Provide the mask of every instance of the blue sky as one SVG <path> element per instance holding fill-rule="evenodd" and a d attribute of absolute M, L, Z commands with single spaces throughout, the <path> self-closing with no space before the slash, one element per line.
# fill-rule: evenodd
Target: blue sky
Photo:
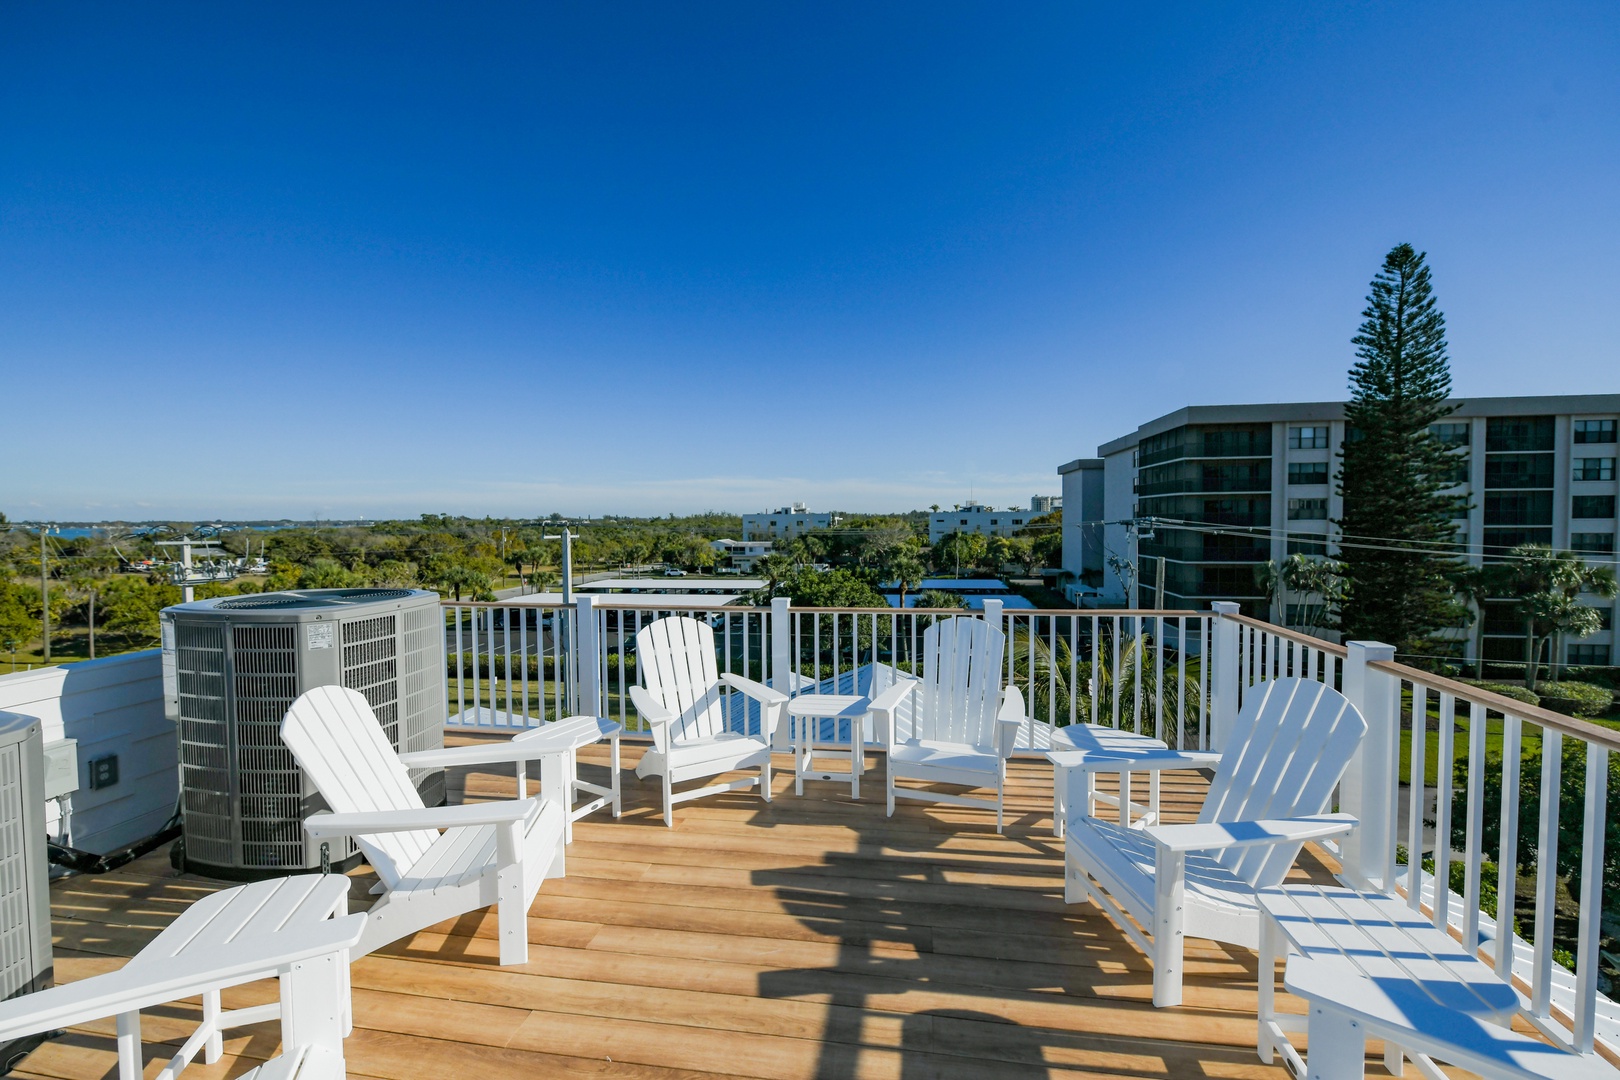
<path fill-rule="evenodd" d="M 1366 285 L 1390 246 L 1406 240 L 1429 252 L 1461 395 L 1620 391 L 1620 6 L 1600 4 L 1185 5 L 737 4 L 462 5 L 0 5 L 0 508 L 15 518 L 322 516 L 748 511 L 800 499 L 822 509 L 905 509 L 978 497 L 1009 505 L 1058 488 L 1055 466 L 1182 404 L 1341 398 Z"/>

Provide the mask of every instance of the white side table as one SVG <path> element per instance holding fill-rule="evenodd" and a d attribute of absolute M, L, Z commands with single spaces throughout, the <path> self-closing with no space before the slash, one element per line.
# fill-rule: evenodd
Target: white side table
<path fill-rule="evenodd" d="M 1070 770 L 1095 758 L 1126 759 L 1133 755 L 1168 751 L 1168 745 L 1163 741 L 1125 730 L 1094 724 L 1077 724 L 1057 729 L 1053 732 L 1051 748 L 1046 754 L 1053 765 L 1053 826 L 1056 837 L 1064 836 Z M 1132 824 L 1132 810 L 1140 811 L 1137 821 L 1143 825 L 1156 823 L 1159 809 L 1159 772 L 1151 771 L 1149 802 L 1147 806 L 1133 806 L 1130 800 L 1130 773 L 1123 762 L 1120 768 L 1119 797 L 1115 799 L 1095 793 L 1091 772 L 1087 770 L 1084 798 L 1086 815 L 1092 815 L 1096 801 L 1118 805 L 1120 825 L 1128 827 Z"/>
<path fill-rule="evenodd" d="M 788 715 L 799 722 L 792 726 L 795 763 L 795 795 L 803 795 L 803 781 L 807 778 L 835 782 L 850 782 L 852 799 L 860 799 L 860 782 L 864 769 L 864 719 L 870 709 L 870 697 L 853 695 L 805 694 L 791 699 L 787 707 Z M 850 738 L 847 750 L 850 761 L 850 773 L 817 771 L 813 765 L 818 745 L 824 755 L 846 752 L 846 747 L 836 739 L 836 723 L 846 719 L 850 726 Z M 822 722 L 834 720 L 832 739 L 817 738 Z"/>
<path fill-rule="evenodd" d="M 1322 885 L 1290 885 L 1260 890 L 1255 896 L 1262 910 L 1259 973 L 1259 1053 L 1267 1063 L 1279 1052 L 1295 1075 L 1318 1080 L 1361 1080 L 1367 1037 L 1384 1040 L 1387 1071 L 1399 1077 L 1403 1058 L 1411 1059 L 1425 1076 L 1439 1076 L 1435 1058 L 1496 1080 L 1594 1080 L 1615 1075 L 1613 1068 L 1595 1055 L 1580 1055 L 1512 1031 L 1508 1024 L 1520 1008 L 1519 995 L 1494 970 L 1398 897 Z M 1308 1017 L 1277 1014 L 1275 1006 L 1275 961 L 1289 950 L 1283 986 L 1309 1002 Z M 1287 1036 L 1304 1028 L 1309 1040 L 1309 1057 L 1303 1060 Z"/>

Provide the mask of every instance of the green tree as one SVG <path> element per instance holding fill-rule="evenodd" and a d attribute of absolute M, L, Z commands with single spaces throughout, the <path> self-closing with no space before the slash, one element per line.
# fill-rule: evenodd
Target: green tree
<path fill-rule="evenodd" d="M 768 604 L 770 598 L 779 595 L 783 581 L 796 569 L 793 560 L 782 554 L 772 553 L 756 560 L 754 564 L 754 572 L 765 580 L 766 584 L 763 590 L 763 601 Z"/>
<path fill-rule="evenodd" d="M 926 575 L 926 565 L 915 544 L 906 544 L 895 547 L 888 554 L 882 568 L 884 578 L 894 582 L 898 591 L 899 605 L 903 610 L 907 593 L 918 587 Z"/>
<path fill-rule="evenodd" d="M 26 590 L 0 576 L 0 647 L 9 642 L 21 643 L 32 639 L 38 635 L 40 628 L 39 620 L 30 613 L 25 597 Z"/>
<path fill-rule="evenodd" d="M 1451 386 L 1443 316 L 1436 306 L 1425 256 L 1405 243 L 1392 248 L 1371 284 L 1360 332 L 1352 339 L 1358 360 L 1350 372 L 1351 398 L 1345 410 L 1348 431 L 1336 480 L 1344 502 L 1343 517 L 1334 524 L 1353 545 L 1343 548 L 1345 591 L 1338 618 L 1346 638 L 1386 641 L 1407 652 L 1428 652 L 1438 631 L 1462 624 L 1465 614 L 1448 581 L 1458 562 L 1453 555 L 1455 499 L 1442 494 L 1451 462 L 1445 447 L 1431 434 L 1431 426 L 1456 408 L 1446 404 Z"/>
<path fill-rule="evenodd" d="M 936 568 L 943 572 L 954 572 L 960 569 L 971 570 L 983 564 L 988 556 L 988 543 L 986 537 L 977 533 L 953 533 L 943 537 L 934 547 L 932 559 Z"/>
<path fill-rule="evenodd" d="M 939 589 L 928 589 L 917 596 L 916 607 L 921 608 L 950 609 L 968 610 L 968 606 L 965 597 L 961 594 Z"/>
<path fill-rule="evenodd" d="M 1483 595 L 1510 598 L 1511 611 L 1520 620 L 1525 632 L 1525 687 L 1535 692 L 1543 648 L 1560 635 L 1584 637 L 1601 630 L 1601 612 L 1580 602 L 1584 592 L 1608 599 L 1616 595 L 1618 581 L 1610 568 L 1589 565 L 1572 552 L 1556 552 L 1547 545 L 1525 544 L 1512 549 L 1504 562 L 1489 564 L 1481 569 L 1479 590 Z"/>
<path fill-rule="evenodd" d="M 1255 567 L 1255 578 L 1269 600 L 1277 600 L 1283 612 L 1283 625 L 1298 627 L 1313 635 L 1329 625 L 1332 610 L 1344 600 L 1345 581 L 1343 564 L 1332 560 L 1313 558 L 1297 553 L 1285 560 L 1268 562 Z M 1290 607 L 1299 617 L 1291 622 L 1288 618 Z"/>

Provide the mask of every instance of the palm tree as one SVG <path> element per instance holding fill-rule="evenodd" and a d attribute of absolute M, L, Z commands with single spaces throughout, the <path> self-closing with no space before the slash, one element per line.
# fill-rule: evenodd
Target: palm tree
<path fill-rule="evenodd" d="M 888 556 L 884 570 L 884 576 L 894 581 L 898 590 L 899 606 L 903 611 L 907 593 L 920 585 L 926 574 L 926 566 L 913 545 L 906 545 L 895 549 Z"/>
<path fill-rule="evenodd" d="M 754 572 L 764 577 L 767 582 L 765 592 L 767 597 L 775 597 L 782 582 L 794 569 L 794 561 L 786 555 L 774 553 L 757 559 L 754 564 Z"/>
<path fill-rule="evenodd" d="M 1484 566 L 1483 594 L 1511 598 L 1511 611 L 1522 620 L 1525 634 L 1525 687 L 1535 692 L 1543 647 L 1566 633 L 1582 638 L 1600 630 L 1601 616 L 1597 609 L 1580 603 L 1583 592 L 1611 600 L 1619 589 L 1613 569 L 1589 565 L 1573 552 L 1554 551 L 1549 545 L 1531 543 L 1517 546 L 1510 551 L 1505 562 Z M 1556 675 L 1558 663 L 1556 655 L 1550 658 Z"/>

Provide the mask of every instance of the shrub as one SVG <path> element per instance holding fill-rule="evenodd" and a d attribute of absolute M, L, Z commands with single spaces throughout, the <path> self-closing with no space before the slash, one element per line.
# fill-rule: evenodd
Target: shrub
<path fill-rule="evenodd" d="M 1541 698 L 1535 693 L 1522 686 L 1506 683 L 1468 679 L 1458 680 L 1468 685 L 1532 705 L 1537 705 L 1541 703 Z"/>
<path fill-rule="evenodd" d="M 1620 668 L 1592 666 L 1568 666 L 1563 669 L 1564 679 L 1588 683 L 1615 690 L 1620 690 L 1620 684 L 1617 684 L 1617 675 L 1620 675 Z"/>
<path fill-rule="evenodd" d="M 1542 707 L 1577 716 L 1598 716 L 1608 711 L 1614 701 L 1614 694 L 1612 690 L 1589 683 L 1565 680 L 1555 682 L 1549 681 L 1539 685 Z"/>

